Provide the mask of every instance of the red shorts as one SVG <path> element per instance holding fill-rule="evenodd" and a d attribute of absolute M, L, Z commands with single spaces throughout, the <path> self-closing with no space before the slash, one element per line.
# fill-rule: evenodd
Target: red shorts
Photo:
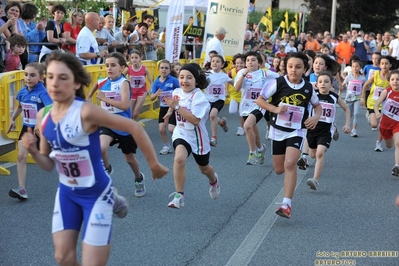
<path fill-rule="evenodd" d="M 133 100 L 137 100 L 138 97 L 145 96 L 147 95 L 147 91 L 145 87 L 143 88 L 132 88 L 132 94 L 131 99 Z"/>
<path fill-rule="evenodd" d="M 384 140 L 387 140 L 392 138 L 394 134 L 399 132 L 399 123 L 393 120 L 389 119 L 390 120 L 384 119 L 386 117 L 383 117 L 380 124 L 380 131 L 381 135 Z"/>

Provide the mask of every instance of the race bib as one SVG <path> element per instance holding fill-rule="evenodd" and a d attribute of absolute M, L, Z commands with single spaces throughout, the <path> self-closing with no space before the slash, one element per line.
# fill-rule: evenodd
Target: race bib
<path fill-rule="evenodd" d="M 21 104 L 23 116 L 23 123 L 31 126 L 35 126 L 36 124 L 37 110 L 37 106 L 36 104 L 22 103 Z"/>
<path fill-rule="evenodd" d="M 347 91 L 351 94 L 355 94 L 353 95 L 359 96 L 361 94 L 362 90 L 362 83 L 364 83 L 360 80 L 353 80 L 348 82 Z"/>
<path fill-rule="evenodd" d="M 335 115 L 336 109 L 335 104 L 320 102 L 322 110 L 322 112 L 319 121 L 327 123 L 333 123 L 335 119 Z"/>
<path fill-rule="evenodd" d="M 375 69 L 370 69 L 368 74 L 368 78 L 374 75 Z"/>
<path fill-rule="evenodd" d="M 212 95 L 216 97 L 220 97 L 218 96 L 223 95 L 225 94 L 224 85 L 218 84 L 212 84 L 214 85 L 209 85 L 208 90 L 208 94 Z"/>
<path fill-rule="evenodd" d="M 279 106 L 284 106 L 284 105 L 288 106 L 288 108 L 286 112 L 277 115 L 276 124 L 277 125 L 287 128 L 292 129 L 298 129 L 302 128 L 302 122 L 305 111 L 305 108 L 301 106 L 297 106 L 281 103 L 280 102 Z"/>
<path fill-rule="evenodd" d="M 69 187 L 79 187 L 83 188 L 88 187 L 92 187 L 95 183 L 95 178 L 93 169 L 89 154 L 89 151 L 85 150 L 74 152 L 62 152 L 57 150 L 51 152 L 50 157 L 56 162 L 57 170 L 59 174 L 59 179 L 61 183 Z"/>
<path fill-rule="evenodd" d="M 111 105 L 110 104 L 103 101 L 101 101 L 101 107 L 110 113 L 119 113 L 124 111 Z M 117 101 L 121 101 L 122 100 L 121 95 L 119 92 L 112 91 L 112 92 L 103 91 L 106 97 Z"/>
<path fill-rule="evenodd" d="M 389 50 L 387 49 L 382 49 L 381 51 L 381 55 L 384 56 L 390 55 L 389 54 Z"/>
<path fill-rule="evenodd" d="M 382 110 L 382 113 L 392 119 L 396 121 L 399 121 L 399 103 L 391 99 L 387 99 Z"/>
<path fill-rule="evenodd" d="M 376 100 L 380 97 L 381 93 L 385 88 L 381 87 L 375 86 L 373 94 L 373 100 Z"/>
<path fill-rule="evenodd" d="M 172 91 L 163 91 L 165 92 L 161 92 L 161 94 L 159 96 L 160 102 L 160 106 L 166 107 L 167 106 L 168 106 L 165 101 L 166 98 L 172 98 Z"/>
<path fill-rule="evenodd" d="M 194 125 L 189 122 L 177 111 L 175 112 L 176 118 L 176 125 L 183 128 L 190 130 L 193 130 L 195 128 Z M 181 107 L 179 108 L 183 108 L 187 111 L 191 113 L 191 110 L 185 107 Z"/>
<path fill-rule="evenodd" d="M 143 88 L 145 86 L 146 82 L 146 81 L 145 77 L 141 76 L 131 76 L 130 79 L 131 88 L 136 89 Z"/>
<path fill-rule="evenodd" d="M 247 100 L 251 100 L 254 101 L 259 97 L 261 90 L 261 88 L 250 88 L 246 91 L 245 95 L 245 99 Z"/>

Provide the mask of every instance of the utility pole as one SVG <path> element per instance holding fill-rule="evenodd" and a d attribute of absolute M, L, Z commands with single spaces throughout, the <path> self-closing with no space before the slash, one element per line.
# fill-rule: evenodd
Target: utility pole
<path fill-rule="evenodd" d="M 330 32 L 333 37 L 335 36 L 336 22 L 336 12 L 337 4 L 337 0 L 332 0 L 332 6 L 331 21 Z"/>

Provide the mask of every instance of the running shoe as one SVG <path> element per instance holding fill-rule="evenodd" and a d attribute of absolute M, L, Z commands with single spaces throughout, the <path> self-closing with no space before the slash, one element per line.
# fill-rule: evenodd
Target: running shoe
<path fill-rule="evenodd" d="M 23 201 L 28 199 L 28 197 L 26 189 L 22 187 L 20 187 L 16 189 L 11 189 L 9 192 L 9 196 L 13 198 L 16 198 Z"/>
<path fill-rule="evenodd" d="M 309 178 L 307 181 L 307 185 L 313 190 L 317 190 L 317 188 L 318 184 L 319 184 L 317 180 L 313 178 Z"/>
<path fill-rule="evenodd" d="M 236 135 L 238 136 L 242 136 L 245 135 L 245 132 L 243 128 L 242 127 L 238 127 Z"/>
<path fill-rule="evenodd" d="M 262 143 L 263 150 L 262 151 L 258 151 L 257 154 L 258 160 L 260 164 L 263 164 L 265 161 L 265 155 L 266 149 L 266 145 Z"/>
<path fill-rule="evenodd" d="M 216 147 L 217 145 L 217 139 L 215 138 L 211 138 L 210 143 L 210 145 Z"/>
<path fill-rule="evenodd" d="M 250 153 L 246 164 L 249 165 L 256 165 L 258 161 L 257 155 L 254 153 Z"/>
<path fill-rule="evenodd" d="M 395 165 L 392 169 L 392 175 L 398 177 L 399 177 L 399 166 L 397 165 Z"/>
<path fill-rule="evenodd" d="M 300 170 L 306 170 L 307 168 L 308 165 L 309 167 L 308 161 L 306 157 L 302 157 L 297 161 L 297 165 Z"/>
<path fill-rule="evenodd" d="M 336 141 L 339 139 L 339 133 L 337 128 L 335 124 L 334 127 L 333 140 Z"/>
<path fill-rule="evenodd" d="M 209 193 L 211 198 L 213 199 L 217 199 L 220 195 L 220 188 L 218 175 L 215 172 L 216 179 L 217 179 L 215 184 L 211 185 L 210 184 Z"/>
<path fill-rule="evenodd" d="M 219 124 L 222 128 L 224 132 L 227 132 L 228 131 L 227 120 L 224 116 L 221 120 L 220 118 Z"/>
<path fill-rule="evenodd" d="M 351 133 L 351 137 L 356 137 L 354 138 L 358 137 L 356 129 L 352 129 Z"/>
<path fill-rule="evenodd" d="M 142 177 L 142 181 L 141 182 L 135 181 L 135 188 L 134 195 L 137 197 L 143 197 L 145 195 L 146 191 L 145 185 L 144 182 L 145 177 L 143 173 L 140 173 L 141 177 Z"/>
<path fill-rule="evenodd" d="M 181 194 L 177 192 L 174 192 L 170 194 L 169 197 L 174 196 L 172 201 L 168 204 L 168 207 L 179 209 L 182 207 L 184 207 L 184 195 Z"/>
<path fill-rule="evenodd" d="M 170 153 L 172 153 L 173 149 L 173 148 L 167 145 L 164 145 L 162 149 L 161 149 L 159 153 L 162 155 L 166 155 Z"/>
<path fill-rule="evenodd" d="M 107 172 L 109 176 L 111 176 L 113 172 L 113 167 L 112 169 L 111 163 L 108 168 L 105 168 L 105 169 Z"/>
<path fill-rule="evenodd" d="M 382 152 L 383 151 L 382 144 L 382 143 L 377 140 L 376 143 L 375 151 L 378 152 Z"/>
<path fill-rule="evenodd" d="M 286 204 L 283 204 L 277 209 L 276 214 L 282 217 L 290 219 L 291 213 L 291 208 L 290 206 Z"/>
<path fill-rule="evenodd" d="M 114 186 L 113 191 L 113 200 L 114 198 L 113 212 L 118 218 L 122 218 L 126 217 L 129 208 L 129 204 L 126 198 L 118 194 L 118 191 Z"/>
<path fill-rule="evenodd" d="M 378 131 L 378 127 L 374 127 L 370 129 L 373 131 Z"/>

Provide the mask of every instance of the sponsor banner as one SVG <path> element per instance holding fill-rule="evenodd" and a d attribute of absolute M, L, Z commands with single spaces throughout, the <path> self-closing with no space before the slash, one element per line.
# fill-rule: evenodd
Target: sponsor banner
<path fill-rule="evenodd" d="M 173 0 L 170 5 L 167 16 L 166 29 L 166 41 L 165 46 L 169 48 L 165 52 L 165 59 L 169 60 L 170 62 L 174 62 L 179 60 L 179 56 L 181 51 L 181 47 L 183 36 L 184 31 L 183 30 L 184 8 L 184 0 Z"/>

